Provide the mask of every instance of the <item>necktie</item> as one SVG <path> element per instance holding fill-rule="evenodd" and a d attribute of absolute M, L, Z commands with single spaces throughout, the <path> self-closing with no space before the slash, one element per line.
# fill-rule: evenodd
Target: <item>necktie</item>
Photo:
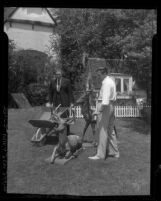
<path fill-rule="evenodd" d="M 60 91 L 60 78 L 57 78 L 57 91 Z"/>

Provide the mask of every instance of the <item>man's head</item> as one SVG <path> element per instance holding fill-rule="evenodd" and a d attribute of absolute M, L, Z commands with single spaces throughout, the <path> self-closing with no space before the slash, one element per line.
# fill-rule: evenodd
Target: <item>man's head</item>
<path fill-rule="evenodd" d="M 93 92 L 93 90 L 91 89 L 89 89 L 84 92 L 87 94 L 92 94 Z"/>
<path fill-rule="evenodd" d="M 108 73 L 108 69 L 105 67 L 99 67 L 97 70 L 97 74 L 99 75 L 102 80 L 106 77 Z"/>
<path fill-rule="evenodd" d="M 62 69 L 61 62 L 57 62 L 55 58 L 53 57 L 52 56 L 49 60 L 50 66 L 54 69 L 55 69 L 53 73 L 53 75 L 55 78 L 62 77 L 62 73 L 63 74 L 61 67 Z"/>
<path fill-rule="evenodd" d="M 62 77 L 62 70 L 61 69 L 57 69 L 55 72 L 55 77 L 58 78 Z"/>

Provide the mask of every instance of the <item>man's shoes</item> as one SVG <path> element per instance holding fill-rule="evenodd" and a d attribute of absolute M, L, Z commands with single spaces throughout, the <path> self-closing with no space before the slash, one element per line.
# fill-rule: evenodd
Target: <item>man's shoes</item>
<path fill-rule="evenodd" d="M 121 157 L 120 156 L 119 152 L 118 154 L 110 155 L 108 155 L 108 157 L 117 158 Z"/>
<path fill-rule="evenodd" d="M 94 141 L 93 143 L 92 141 L 92 145 L 95 147 L 99 146 L 98 145 L 98 143 Z"/>
<path fill-rule="evenodd" d="M 101 159 L 99 156 L 95 155 L 96 156 L 88 157 L 88 158 L 93 160 L 97 160 Z"/>

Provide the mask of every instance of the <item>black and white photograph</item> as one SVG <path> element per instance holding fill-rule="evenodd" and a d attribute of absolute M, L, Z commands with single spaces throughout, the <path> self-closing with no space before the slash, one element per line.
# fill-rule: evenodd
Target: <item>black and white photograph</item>
<path fill-rule="evenodd" d="M 80 196 L 149 196 L 151 192 L 151 121 L 152 99 L 152 46 L 153 38 L 157 33 L 157 9 L 117 8 L 81 8 L 37 7 L 4 7 L 3 30 L 8 39 L 8 71 L 7 146 L 7 194 L 47 195 Z"/>

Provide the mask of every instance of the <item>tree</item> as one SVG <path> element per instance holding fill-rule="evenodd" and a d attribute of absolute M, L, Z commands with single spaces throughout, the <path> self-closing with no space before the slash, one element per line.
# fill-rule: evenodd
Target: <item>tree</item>
<path fill-rule="evenodd" d="M 151 80 L 151 64 L 152 42 L 152 38 L 156 31 L 156 10 L 120 9 L 67 9 L 62 8 L 57 10 L 57 14 L 60 18 L 60 22 L 55 31 L 60 36 L 61 40 L 59 48 L 60 48 L 62 64 L 66 74 L 72 80 L 73 88 L 78 89 L 77 83 L 84 83 L 84 81 L 86 70 L 82 65 L 82 56 L 84 52 L 88 53 L 89 57 L 97 57 L 104 58 L 110 61 L 110 63 L 113 72 L 122 72 L 131 74 L 146 90 L 150 91 L 150 83 L 147 87 L 147 81 Z"/>
<path fill-rule="evenodd" d="M 152 39 L 157 30 L 156 11 L 154 10 L 144 10 L 144 12 L 138 11 L 135 14 L 135 18 L 133 19 L 137 19 L 136 24 L 137 22 L 138 27 L 134 30 L 132 36 L 129 41 L 125 48 L 128 53 L 129 60 L 130 59 L 135 59 L 136 63 L 137 63 L 131 73 L 142 88 L 146 90 L 149 100 L 151 97 L 151 88 L 152 68 Z"/>
<path fill-rule="evenodd" d="M 14 93 L 12 92 L 17 92 L 19 89 L 21 85 L 22 81 L 21 72 L 19 68 L 17 68 L 17 62 L 15 57 L 15 53 L 14 51 L 16 47 L 16 46 L 13 40 L 9 40 L 9 44 L 8 48 L 9 46 L 8 61 L 9 64 L 8 73 L 9 80 L 8 85 L 8 90 L 9 94 L 10 92 Z"/>
<path fill-rule="evenodd" d="M 9 68 L 8 72 L 9 76 L 9 83 L 8 87 L 10 92 L 14 93 L 15 92 L 24 92 L 26 87 L 30 84 L 33 83 L 42 83 L 42 85 L 46 79 L 47 81 L 52 74 L 52 70 L 51 67 L 48 63 L 48 57 L 45 53 L 34 50 L 22 50 L 16 51 L 15 49 L 16 47 L 13 41 L 9 41 L 9 55 L 8 53 L 9 59 Z"/>

